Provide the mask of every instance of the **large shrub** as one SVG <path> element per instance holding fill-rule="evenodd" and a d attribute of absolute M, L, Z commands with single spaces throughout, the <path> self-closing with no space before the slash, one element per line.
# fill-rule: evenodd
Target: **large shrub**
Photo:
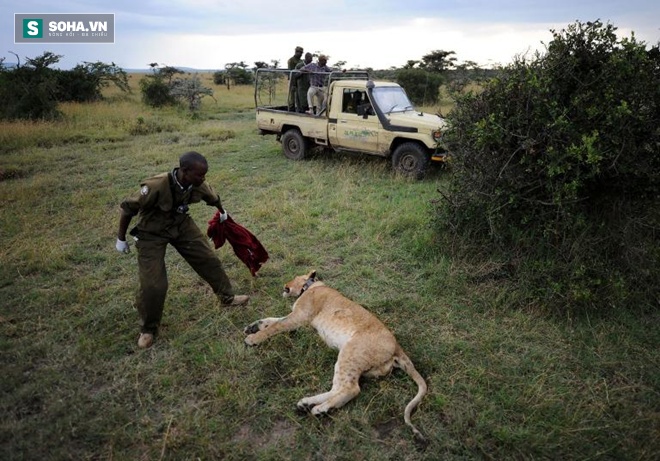
<path fill-rule="evenodd" d="M 61 56 L 46 51 L 44 54 L 32 59 L 27 59 L 26 65 L 19 65 L 11 70 L 0 66 L 0 118 L 7 119 L 51 119 L 59 116 L 58 105 L 56 96 L 57 88 L 57 80 L 56 71 L 49 67 L 58 62 Z"/>
<path fill-rule="evenodd" d="M 108 64 L 101 62 L 84 62 L 86 63 L 76 65 L 72 70 L 61 70 L 56 72 L 57 82 L 56 98 L 60 101 L 91 102 L 103 99 L 102 90 L 111 83 L 124 92 L 130 92 L 130 89 L 126 72 L 114 63 Z"/>
<path fill-rule="evenodd" d="M 617 38 L 615 27 L 598 22 L 574 24 L 559 32 L 552 31 L 553 38 L 544 51 L 529 59 L 518 58 L 477 94 L 468 94 L 459 99 L 450 117 L 452 128 L 445 138 L 453 158 L 453 177 L 438 211 L 440 228 L 483 256 L 501 258 L 530 299 L 556 306 L 606 306 L 637 302 L 657 305 L 660 282 L 657 272 L 660 262 L 660 89 L 660 54 L 657 45 L 650 48 L 632 38 Z"/>
<path fill-rule="evenodd" d="M 51 119 L 59 116 L 58 103 L 63 101 L 90 102 L 102 99 L 102 89 L 112 83 L 123 91 L 130 91 L 126 73 L 118 66 L 101 62 L 79 64 L 71 70 L 52 69 L 51 66 L 59 62 L 62 56 L 49 52 L 44 52 L 41 56 L 26 59 L 26 64 L 9 69 L 0 65 L 0 118 L 11 119 Z"/>
<path fill-rule="evenodd" d="M 142 101 L 146 104 L 152 107 L 161 107 L 175 105 L 176 103 L 176 98 L 170 93 L 171 86 L 162 76 L 156 73 L 156 74 L 145 76 L 139 83 L 142 95 Z"/>
<path fill-rule="evenodd" d="M 203 85 L 199 76 L 196 74 L 189 79 L 176 79 L 172 82 L 170 92 L 174 98 L 186 105 L 189 111 L 193 112 L 198 110 L 201 106 L 202 98 L 205 96 L 213 97 L 213 90 Z"/>
<path fill-rule="evenodd" d="M 160 68 L 155 64 L 151 64 L 153 73 L 144 77 L 140 82 L 143 102 L 148 105 L 154 107 L 161 107 L 180 103 L 185 104 L 190 111 L 196 111 L 200 107 L 203 96 L 213 96 L 213 92 L 210 88 L 203 86 L 198 74 L 189 79 L 173 78 L 177 74 L 181 74 L 184 72 L 172 66 Z"/>
<path fill-rule="evenodd" d="M 423 69 L 413 68 L 397 70 L 396 76 L 396 80 L 405 90 L 408 96 L 413 103 L 417 105 L 431 105 L 437 103 L 439 99 L 439 90 L 440 86 L 443 82 L 443 77 L 438 73 L 434 73 Z"/>

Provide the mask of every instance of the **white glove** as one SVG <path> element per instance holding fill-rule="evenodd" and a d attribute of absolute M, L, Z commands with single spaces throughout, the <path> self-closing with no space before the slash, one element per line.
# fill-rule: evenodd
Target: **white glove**
<path fill-rule="evenodd" d="M 116 250 L 121 253 L 126 254 L 130 253 L 130 249 L 128 243 L 117 238 L 116 243 Z"/>
<path fill-rule="evenodd" d="M 226 209 L 223 214 L 222 212 L 219 217 L 219 219 L 220 223 L 225 222 L 223 221 L 227 220 L 228 215 Z"/>

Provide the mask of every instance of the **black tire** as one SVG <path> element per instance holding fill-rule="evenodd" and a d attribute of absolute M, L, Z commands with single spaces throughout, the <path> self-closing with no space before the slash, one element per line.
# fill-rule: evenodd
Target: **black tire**
<path fill-rule="evenodd" d="M 398 146 L 394 151 L 392 157 L 392 165 L 394 169 L 402 174 L 413 177 L 417 179 L 422 179 L 425 175 L 428 169 L 429 163 L 429 156 L 424 148 L 420 144 L 413 142 L 407 142 Z"/>
<path fill-rule="evenodd" d="M 284 154 L 288 159 L 295 160 L 302 160 L 305 156 L 307 152 L 307 141 L 298 129 L 290 129 L 283 134 L 281 138 L 281 142 Z"/>

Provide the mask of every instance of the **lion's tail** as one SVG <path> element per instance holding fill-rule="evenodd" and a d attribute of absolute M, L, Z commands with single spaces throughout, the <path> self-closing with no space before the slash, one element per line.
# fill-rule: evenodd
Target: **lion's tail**
<path fill-rule="evenodd" d="M 418 391 L 416 395 L 406 406 L 404 412 L 404 421 L 412 430 L 416 439 L 421 442 L 426 442 L 426 440 L 422 433 L 411 423 L 411 414 L 419 404 L 427 392 L 427 385 L 424 379 L 416 369 L 413 363 L 400 346 L 399 345 L 395 355 L 395 366 L 406 372 L 414 381 L 418 386 Z"/>

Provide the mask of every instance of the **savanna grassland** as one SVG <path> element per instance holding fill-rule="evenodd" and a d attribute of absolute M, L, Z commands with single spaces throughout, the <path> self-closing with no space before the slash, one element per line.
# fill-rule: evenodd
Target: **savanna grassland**
<path fill-rule="evenodd" d="M 469 265 L 446 257 L 433 228 L 438 186 L 449 180 L 450 172 L 437 168 L 422 182 L 393 175 L 386 160 L 318 152 L 298 163 L 285 159 L 275 138 L 259 136 L 255 127 L 252 88 L 214 86 L 207 75 L 204 82 L 215 89 L 215 101 L 208 97 L 196 118 L 179 109 L 153 110 L 141 104 L 139 94 L 123 95 L 110 91 L 102 103 L 62 105 L 63 118 L 52 122 L 0 122 L 0 449 L 0 460 L 384 460 L 503 459 L 650 460 L 660 458 L 660 337 L 657 314 L 638 313 L 634 305 L 616 312 L 556 315 L 539 306 L 511 306 L 508 280 L 496 277 L 487 263 Z M 221 308 L 213 294 L 175 251 L 168 251 L 169 290 L 161 332 L 152 349 L 137 350 L 138 318 L 133 302 L 137 281 L 136 254 L 123 255 L 114 251 L 120 199 L 136 190 L 141 179 L 173 168 L 182 152 L 195 149 L 207 156 L 211 167 L 206 179 L 218 189 L 228 213 L 258 236 L 271 256 L 255 279 L 227 245 L 217 251 L 238 291 L 252 296 L 247 308 Z M 430 440 L 427 447 L 416 445 L 403 419 L 403 407 L 417 392 L 411 380 L 398 370 L 386 379 L 363 382 L 361 396 L 323 419 L 296 412 L 295 403 L 302 397 L 330 389 L 335 354 L 309 329 L 278 336 L 253 349 L 243 346 L 243 327 L 261 317 L 286 315 L 292 302 L 281 297 L 282 284 L 314 267 L 321 279 L 377 314 L 390 327 L 429 384 L 429 392 L 412 419 Z M 215 210 L 198 204 L 190 211 L 203 230 Z M 140 76 L 130 76 L 134 89 Z"/>

